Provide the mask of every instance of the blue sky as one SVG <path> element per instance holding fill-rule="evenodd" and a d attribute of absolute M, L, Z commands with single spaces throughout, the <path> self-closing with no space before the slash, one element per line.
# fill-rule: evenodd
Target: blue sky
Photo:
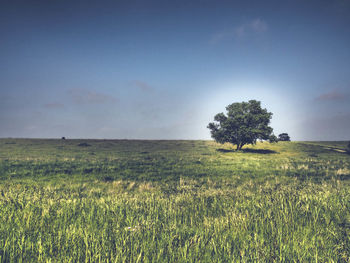
<path fill-rule="evenodd" d="M 0 137 L 91 138 L 164 139 L 210 139 L 210 133 L 206 127 L 217 112 L 223 112 L 228 104 L 253 99 L 261 100 L 263 106 L 273 113 L 272 124 L 275 133 L 288 132 L 293 140 L 349 140 L 350 134 L 350 2 L 345 0 L 325 1 L 220 1 L 216 0 L 180 1 L 130 1 L 3 1 L 0 11 Z"/>

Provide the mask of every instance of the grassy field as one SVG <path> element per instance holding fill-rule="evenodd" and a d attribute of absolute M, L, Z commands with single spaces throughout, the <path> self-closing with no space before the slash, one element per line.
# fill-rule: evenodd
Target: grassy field
<path fill-rule="evenodd" d="M 247 147 L 241 152 L 233 152 L 231 145 L 220 145 L 210 141 L 165 141 L 0 139 L 0 262 L 350 262 L 350 155 L 343 153 L 347 142 L 281 142 L 277 144 L 260 143 Z"/>

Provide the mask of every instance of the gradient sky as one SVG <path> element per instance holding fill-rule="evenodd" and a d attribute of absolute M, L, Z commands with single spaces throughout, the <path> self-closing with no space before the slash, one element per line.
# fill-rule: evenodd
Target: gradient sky
<path fill-rule="evenodd" d="M 217 112 L 223 112 L 228 104 L 255 99 L 262 101 L 262 105 L 274 114 L 271 124 L 276 135 L 282 132 L 288 132 L 293 140 L 350 140 L 350 0 L 322 1 L 221 1 L 217 0 L 137 1 L 66 1 L 62 0 L 42 1 L 1 1 L 0 19 L 0 137 L 72 138 L 159 139 L 210 139 L 210 132 L 206 127 Z"/>

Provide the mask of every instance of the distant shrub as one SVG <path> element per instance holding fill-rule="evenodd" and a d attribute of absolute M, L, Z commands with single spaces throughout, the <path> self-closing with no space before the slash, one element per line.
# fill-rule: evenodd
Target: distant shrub
<path fill-rule="evenodd" d="M 349 140 L 347 147 L 347 153 L 349 153 L 350 155 L 350 142 Z"/>
<path fill-rule="evenodd" d="M 63 140 L 67 139 L 65 137 L 61 137 L 62 141 Z"/>
<path fill-rule="evenodd" d="M 289 133 L 281 133 L 280 135 L 279 133 L 278 140 L 281 141 L 290 141 L 291 140 L 289 135 L 287 134 Z"/>

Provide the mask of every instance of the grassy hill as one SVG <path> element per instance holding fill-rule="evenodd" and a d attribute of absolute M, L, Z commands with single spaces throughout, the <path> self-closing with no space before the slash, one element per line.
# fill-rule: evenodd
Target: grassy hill
<path fill-rule="evenodd" d="M 80 140 L 17 139 L 0 139 L 0 262 L 66 262 L 70 261 L 99 262 L 249 262 L 253 261 L 268 262 L 293 261 L 350 262 L 350 156 L 342 151 L 345 142 L 281 142 L 277 144 L 259 143 L 254 146 L 245 147 L 242 152 L 235 152 L 230 145 L 221 145 L 209 141 Z"/>

